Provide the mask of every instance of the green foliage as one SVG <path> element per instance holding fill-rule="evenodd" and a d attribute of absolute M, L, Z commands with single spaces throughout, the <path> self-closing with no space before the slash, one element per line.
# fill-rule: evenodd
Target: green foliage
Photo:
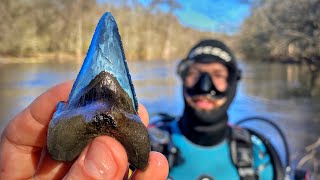
<path fill-rule="evenodd" d="M 317 58 L 319 62 L 320 52 L 320 0 L 283 0 L 279 1 L 275 0 L 266 0 L 259 3 L 252 10 L 251 15 L 243 24 L 239 36 L 238 47 L 239 49 L 246 59 L 272 60 L 277 61 L 288 60 L 299 61 Z"/>

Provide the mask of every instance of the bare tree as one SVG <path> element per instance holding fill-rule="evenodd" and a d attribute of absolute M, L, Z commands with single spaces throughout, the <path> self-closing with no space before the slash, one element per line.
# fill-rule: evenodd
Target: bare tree
<path fill-rule="evenodd" d="M 208 32 L 200 32 L 196 30 L 182 26 L 173 12 L 180 7 L 176 0 L 155 0 L 146 5 L 136 0 L 126 1 L 122 0 L 120 1 L 112 0 L 102 3 L 95 0 L 57 0 L 53 1 L 49 0 L 18 0 L 14 1 L 4 0 L 0 2 L 0 41 L 0 55 L 27 56 L 34 56 L 46 54 L 53 54 L 77 56 L 84 54 L 89 47 L 94 30 L 99 19 L 104 12 L 108 11 L 113 14 L 117 21 L 125 50 L 128 60 L 175 59 L 185 56 L 187 50 L 197 41 L 202 38 L 217 37 L 226 38 L 223 36 Z M 168 10 L 163 10 L 164 6 Z"/>

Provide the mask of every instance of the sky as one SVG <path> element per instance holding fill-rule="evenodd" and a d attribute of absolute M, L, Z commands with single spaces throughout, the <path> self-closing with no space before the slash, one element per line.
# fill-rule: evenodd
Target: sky
<path fill-rule="evenodd" d="M 237 32 L 241 24 L 244 20 L 250 13 L 250 4 L 251 0 L 176 0 L 181 6 L 181 8 L 175 10 L 174 13 L 178 18 L 181 23 L 185 26 L 197 29 L 197 30 L 206 31 L 220 32 L 231 33 Z M 140 0 L 141 3 L 146 4 L 150 2 L 150 0 Z M 162 7 L 162 9 L 166 10 L 166 7 Z"/>
<path fill-rule="evenodd" d="M 254 0 L 173 0 L 179 3 L 181 7 L 175 10 L 174 13 L 183 25 L 189 27 L 202 31 L 221 32 L 231 34 L 237 31 L 242 23 L 245 19 L 250 13 L 250 9 L 251 5 Z M 148 6 L 152 0 L 136 0 L 143 5 Z M 161 10 L 166 11 L 168 10 L 168 6 L 163 5 L 159 6 Z M 96 0 L 99 2 L 108 2 L 108 0 Z M 129 4 L 133 1 L 130 0 L 123 0 Z M 117 2 L 120 3 L 124 1 L 114 1 L 113 1 L 113 3 Z M 171 1 L 169 0 L 161 0 L 164 1 Z"/>
<path fill-rule="evenodd" d="M 224 32 L 229 33 L 236 32 L 241 24 L 244 20 L 249 14 L 250 10 L 250 5 L 248 2 L 237 0 L 191 0 L 187 1 L 179 0 L 182 6 L 183 7 L 175 12 L 175 13 L 183 25 L 201 30 L 208 31 Z"/>

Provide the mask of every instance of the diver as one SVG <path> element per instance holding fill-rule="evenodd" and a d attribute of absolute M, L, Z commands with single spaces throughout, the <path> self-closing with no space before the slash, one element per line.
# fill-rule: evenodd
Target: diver
<path fill-rule="evenodd" d="M 148 129 L 152 143 L 152 149 L 162 153 L 167 157 L 170 167 L 168 179 L 177 180 L 212 180 L 241 179 L 245 180 L 258 179 L 264 180 L 279 179 L 285 179 L 285 170 L 279 157 L 272 145 L 261 136 L 245 129 L 228 125 L 228 116 L 227 111 L 235 96 L 238 82 L 241 78 L 241 72 L 237 66 L 236 59 L 231 50 L 223 43 L 217 40 L 202 40 L 191 49 L 186 58 L 179 63 L 177 68 L 177 72 L 183 83 L 183 95 L 185 104 L 184 111 L 181 117 L 177 117 L 163 116 L 162 120 L 150 125 Z"/>

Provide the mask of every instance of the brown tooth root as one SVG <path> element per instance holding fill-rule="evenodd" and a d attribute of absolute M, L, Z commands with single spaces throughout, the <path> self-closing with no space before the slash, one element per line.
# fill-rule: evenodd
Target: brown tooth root
<path fill-rule="evenodd" d="M 87 122 L 83 116 L 74 116 L 71 118 L 58 120 L 54 127 L 49 127 L 48 138 L 48 149 L 50 153 L 55 160 L 67 161 L 71 161 L 76 158 L 90 141 L 94 138 L 101 135 L 106 135 L 117 139 L 124 147 L 127 153 L 130 164 L 139 169 L 145 169 L 148 163 L 150 148 L 149 136 L 146 128 L 137 115 L 129 115 L 124 116 L 123 113 L 118 113 L 114 112 L 111 114 L 118 114 L 115 116 L 121 116 L 122 118 L 115 120 L 108 120 L 99 113 L 100 117 L 105 119 L 105 121 L 97 121 Z M 128 119 L 128 117 L 132 118 L 134 119 Z"/>
<path fill-rule="evenodd" d="M 115 137 L 125 148 L 128 155 L 129 161 L 132 165 L 141 170 L 145 169 L 148 163 L 150 148 L 150 142 L 148 133 L 147 129 L 141 121 L 137 115 L 130 115 L 131 120 L 129 121 L 122 121 L 125 122 L 119 129 L 120 134 L 119 138 Z"/>

